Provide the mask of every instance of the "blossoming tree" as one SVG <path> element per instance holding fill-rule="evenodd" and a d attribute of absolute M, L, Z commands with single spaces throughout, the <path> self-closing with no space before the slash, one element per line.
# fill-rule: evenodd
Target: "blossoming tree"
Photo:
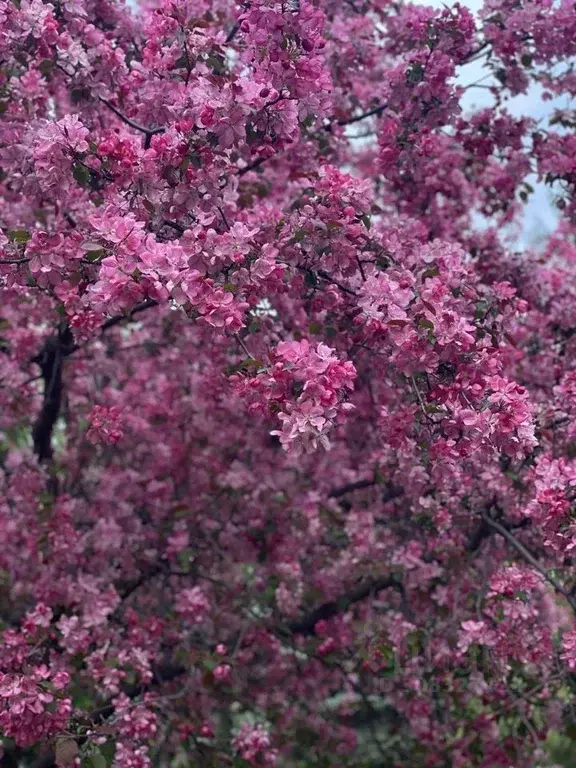
<path fill-rule="evenodd" d="M 488 0 L 477 19 L 459 4 L 439 11 L 388 0 L 154 0 L 133 11 L 116 0 L 1 0 L 0 7 L 0 722 L 4 765 L 142 768 L 153 765 L 217 767 L 533 766 L 546 764 L 552 746 L 569 754 L 576 689 L 576 522 L 576 166 L 575 111 L 555 110 L 546 124 L 511 116 L 506 102 L 535 84 L 568 104 L 575 93 L 576 13 L 572 0 Z M 517 251 L 517 225 L 535 177 L 548 185 L 560 211 L 559 227 L 540 249 Z M 461 111 L 459 76 L 477 60 L 483 60 L 494 106 L 471 114 Z"/>

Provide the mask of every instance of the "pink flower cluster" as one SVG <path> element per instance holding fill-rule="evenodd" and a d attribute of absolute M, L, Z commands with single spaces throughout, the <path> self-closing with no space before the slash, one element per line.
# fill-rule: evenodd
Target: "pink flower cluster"
<path fill-rule="evenodd" d="M 549 731 L 571 736 L 576 662 L 573 562 L 576 544 L 576 144 L 570 99 L 576 95 L 576 17 L 573 0 L 488 0 L 474 13 L 461 4 L 437 9 L 386 0 L 152 0 L 126 4 L 115 0 L 0 0 L 0 725 L 9 763 L 68 758 L 102 764 L 114 747 L 114 768 L 149 768 L 153 763 L 270 766 L 277 764 L 436 766 L 507 768 L 548 762 Z M 536 185 L 548 186 L 557 214 L 537 245 L 520 236 Z M 536 120 L 509 97 L 535 87 L 552 103 L 548 119 Z M 381 707 L 390 734 L 356 733 L 356 724 Z M 474 83 L 474 64 L 487 76 Z"/>
<path fill-rule="evenodd" d="M 354 407 L 345 399 L 353 387 L 356 374 L 354 366 L 350 361 L 342 362 L 336 356 L 334 350 L 322 343 L 313 346 L 305 339 L 301 341 L 280 342 L 274 351 L 272 366 L 253 378 L 235 378 L 235 384 L 243 396 L 249 399 L 251 409 L 257 411 L 266 407 L 278 415 L 282 428 L 271 433 L 278 436 L 283 447 L 297 453 L 322 446 L 328 450 L 330 443 L 327 434 L 343 415 Z"/>
<path fill-rule="evenodd" d="M 233 740 L 232 745 L 239 755 L 250 764 L 256 766 L 275 766 L 277 763 L 277 751 L 271 747 L 270 735 L 264 726 L 245 724 L 240 729 Z"/>
<path fill-rule="evenodd" d="M 57 734 L 65 729 L 72 712 L 71 700 L 60 693 L 68 686 L 69 678 L 67 672 L 51 671 L 45 666 L 37 666 L 30 674 L 0 673 L 0 728 L 7 737 L 13 739 L 22 746 L 28 746 Z"/>
<path fill-rule="evenodd" d="M 112 445 L 116 444 L 123 438 L 124 434 L 122 427 L 123 423 L 122 415 L 120 409 L 115 406 L 109 407 L 95 405 L 91 410 L 89 416 L 89 427 L 87 433 L 87 439 L 91 442 Z"/>
<path fill-rule="evenodd" d="M 197 586 L 196 587 L 188 588 L 181 590 L 176 597 L 176 609 L 183 619 L 190 623 L 197 624 L 204 622 L 210 609 L 210 602 L 204 591 L 201 587 Z"/>

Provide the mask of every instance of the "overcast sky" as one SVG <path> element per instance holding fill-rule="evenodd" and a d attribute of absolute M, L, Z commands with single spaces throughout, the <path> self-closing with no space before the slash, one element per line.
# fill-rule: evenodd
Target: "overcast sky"
<path fill-rule="evenodd" d="M 527 244 L 539 239 L 553 230 L 558 219 L 557 210 L 552 202 L 550 190 L 542 184 L 537 184 L 535 179 L 529 179 L 535 191 L 526 206 L 523 231 L 523 241 Z M 514 116 L 529 116 L 536 119 L 543 119 L 543 124 L 546 125 L 546 117 L 557 107 L 567 105 L 567 98 L 544 101 L 541 97 L 541 90 L 539 86 L 533 86 L 527 94 L 514 97 L 505 105 Z M 472 88 L 466 91 L 462 100 L 462 105 L 465 111 L 489 106 L 493 103 L 489 90 Z M 487 70 L 483 68 L 483 61 L 479 60 L 461 68 L 461 73 L 458 79 L 463 86 L 476 82 L 486 74 Z M 450 1 L 434 0 L 412 0 L 418 4 L 439 8 L 452 5 Z M 483 0 L 461 0 L 461 4 L 475 13 L 483 6 Z"/>
<path fill-rule="evenodd" d="M 529 244 L 541 239 L 553 230 L 558 219 L 558 213 L 551 199 L 550 191 L 543 184 L 537 184 L 534 177 L 529 180 L 535 190 L 526 206 L 522 238 L 523 244 Z M 512 114 L 518 116 L 528 116 L 538 119 L 545 119 L 556 106 L 567 106 L 567 98 L 543 101 L 541 97 L 541 89 L 534 85 L 527 94 L 518 96 L 507 102 L 507 107 Z M 462 105 L 465 111 L 489 106 L 493 103 L 490 92 L 484 89 L 472 88 L 467 90 L 462 99 Z M 483 67 L 483 59 L 460 68 L 459 82 L 464 86 L 477 81 L 485 75 L 486 71 Z M 418 4 L 440 8 L 453 5 L 452 0 L 411 0 Z M 483 0 L 460 0 L 461 5 L 468 7 L 474 14 L 483 6 Z M 136 0 L 126 0 L 131 7 L 136 7 Z"/>

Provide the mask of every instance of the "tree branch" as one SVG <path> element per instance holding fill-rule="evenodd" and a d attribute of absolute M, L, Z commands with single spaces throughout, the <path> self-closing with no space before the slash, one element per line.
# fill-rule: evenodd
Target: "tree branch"
<path fill-rule="evenodd" d="M 67 323 L 60 327 L 56 333 L 47 338 L 40 352 L 30 361 L 39 365 L 41 372 L 41 377 L 44 383 L 43 392 L 43 403 L 32 429 L 34 451 L 40 462 L 48 461 L 53 457 L 52 439 L 54 427 L 60 414 L 63 391 L 62 371 L 64 359 L 80 348 L 74 341 L 71 329 Z M 148 299 L 135 306 L 129 314 L 118 315 L 108 319 L 101 327 L 102 332 L 126 320 L 131 320 L 134 315 L 158 304 L 155 300 Z"/>
<path fill-rule="evenodd" d="M 225 40 L 226 43 L 229 44 L 233 41 L 240 28 L 240 23 L 238 20 L 231 28 Z"/>
<path fill-rule="evenodd" d="M 379 115 L 387 108 L 388 104 L 386 103 L 353 117 L 340 120 L 335 120 L 330 122 L 324 126 L 324 131 L 331 132 L 333 125 L 342 126 L 347 126 L 361 121 L 371 116 Z"/>
<path fill-rule="evenodd" d="M 329 492 L 328 498 L 339 498 L 351 492 L 371 487 L 377 484 L 375 478 L 369 479 L 361 480 L 344 485 Z"/>
<path fill-rule="evenodd" d="M 125 320 L 132 320 L 135 315 L 149 308 L 158 306 L 158 302 L 152 299 L 146 299 L 138 304 L 127 314 L 120 314 L 113 317 L 104 322 L 101 328 L 102 331 L 106 330 L 116 325 Z"/>
<path fill-rule="evenodd" d="M 121 120 L 126 124 L 136 130 L 145 134 L 144 147 L 147 150 L 150 146 L 152 136 L 166 132 L 166 127 L 151 128 L 143 126 L 129 118 L 121 112 L 109 101 L 99 96 L 99 100 L 104 104 Z"/>
<path fill-rule="evenodd" d="M 231 28 L 225 40 L 225 44 L 230 44 L 234 39 L 240 29 L 240 25 L 241 21 L 237 20 Z M 250 6 L 250 3 L 245 3 L 243 8 L 244 12 L 248 10 Z"/>
<path fill-rule="evenodd" d="M 462 64 L 467 64 L 475 61 L 479 54 L 481 54 L 491 45 L 491 41 L 484 41 L 481 45 L 474 50 L 470 52 L 466 58 L 462 62 Z"/>
<path fill-rule="evenodd" d="M 507 540 L 511 545 L 534 569 L 538 571 L 547 582 L 553 587 L 556 592 L 564 597 L 576 613 L 576 597 L 571 594 L 558 580 L 547 571 L 529 551 L 509 530 L 489 516 L 485 511 L 482 514 L 483 521 Z"/>
<path fill-rule="evenodd" d="M 184 674 L 187 670 L 184 666 L 167 664 L 161 666 L 154 670 L 152 680 L 147 684 L 136 684 L 124 687 L 123 692 L 128 698 L 133 699 L 150 689 L 165 682 L 170 682 Z M 103 723 L 114 714 L 115 709 L 111 698 L 105 704 L 88 715 L 89 721 L 89 725 L 93 727 Z M 32 764 L 31 768 L 55 768 L 56 764 L 55 754 L 51 751 L 37 760 Z M 85 736 L 79 736 L 74 739 L 79 746 L 83 745 L 87 741 L 89 737 Z"/>
<path fill-rule="evenodd" d="M 336 600 L 324 603 L 299 620 L 289 624 L 286 628 L 291 634 L 304 635 L 314 635 L 316 626 L 320 621 L 329 619 L 348 610 L 351 606 L 365 599 L 371 595 L 376 594 L 388 588 L 393 588 L 403 592 L 403 587 L 395 576 L 387 576 L 376 579 L 372 579 L 362 583 L 352 591 L 341 596 Z"/>
<path fill-rule="evenodd" d="M 162 223 L 165 226 L 171 227 L 173 229 L 181 236 L 186 230 L 184 226 L 177 222 L 172 220 L 165 219 Z"/>
<path fill-rule="evenodd" d="M 240 169 L 236 172 L 239 177 L 253 170 L 255 170 L 263 164 L 268 158 L 263 157 L 259 157 L 254 161 L 246 166 Z"/>
<path fill-rule="evenodd" d="M 483 520 L 470 538 L 466 546 L 466 551 L 474 552 L 478 550 L 484 540 L 485 540 L 495 533 L 495 530 Z M 526 518 L 519 522 L 520 523 L 511 524 L 504 522 L 502 526 L 506 528 L 509 531 L 513 529 L 519 529 L 527 527 L 531 524 L 531 519 Z"/>
<path fill-rule="evenodd" d="M 387 588 L 394 588 L 404 593 L 402 584 L 393 576 L 388 576 L 366 581 L 347 594 L 342 596 L 335 601 L 329 601 L 319 606 L 300 620 L 285 626 L 277 626 L 273 628 L 280 634 L 285 636 L 287 632 L 294 635 L 314 635 L 316 626 L 319 621 L 329 619 L 347 610 L 353 605 Z M 152 680 L 146 684 L 135 684 L 122 687 L 123 691 L 128 698 L 133 699 L 155 687 L 172 681 L 187 673 L 187 668 L 179 664 L 171 664 L 167 663 L 156 668 L 153 672 Z M 111 699 L 92 712 L 86 717 L 91 727 L 100 725 L 113 715 L 115 710 Z M 31 768 L 52 768 L 56 765 L 54 752 L 50 752 L 33 763 Z M 140 586 L 145 579 L 139 579 L 125 591 L 125 595 L 132 594 L 134 587 Z M 77 736 L 75 740 L 80 746 L 87 740 L 87 736 Z M 151 569 L 155 573 L 162 569 Z"/>
<path fill-rule="evenodd" d="M 54 427 L 60 412 L 63 388 L 62 379 L 62 367 L 64 358 L 73 352 L 76 347 L 70 328 L 67 324 L 60 328 L 56 334 L 47 338 L 40 353 L 32 360 L 40 367 L 42 379 L 44 383 L 43 404 L 32 430 L 34 449 L 40 463 L 52 459 L 52 436 Z"/>

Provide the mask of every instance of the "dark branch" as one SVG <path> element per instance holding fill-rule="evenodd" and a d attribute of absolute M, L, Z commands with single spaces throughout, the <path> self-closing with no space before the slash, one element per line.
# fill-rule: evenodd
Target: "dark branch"
<path fill-rule="evenodd" d="M 60 413 L 63 389 L 62 378 L 62 368 L 64 358 L 71 354 L 76 347 L 70 328 L 67 324 L 58 330 L 57 334 L 47 338 L 41 351 L 32 361 L 39 365 L 44 386 L 42 407 L 33 426 L 32 433 L 34 449 L 40 463 L 51 459 L 53 454 L 52 439 L 53 430 Z"/>
<path fill-rule="evenodd" d="M 482 521 L 470 538 L 466 546 L 466 550 L 473 552 L 477 551 L 483 542 L 485 540 L 494 534 L 495 531 L 483 518 Z M 517 523 L 508 523 L 502 522 L 503 527 L 510 531 L 516 529 L 520 529 L 528 527 L 532 524 L 530 518 L 526 518 Z"/>
<path fill-rule="evenodd" d="M 300 620 L 285 626 L 278 626 L 274 628 L 280 636 L 290 633 L 294 635 L 314 635 L 316 626 L 319 621 L 329 619 L 347 610 L 353 605 L 388 588 L 394 588 L 403 593 L 403 587 L 396 578 L 389 576 L 364 582 L 349 593 L 333 601 L 322 604 Z M 185 675 L 188 670 L 183 665 L 170 663 L 154 668 L 152 680 L 148 683 L 123 686 L 123 691 L 128 698 L 134 699 L 146 692 Z M 88 714 L 86 718 L 90 727 L 100 725 L 113 716 L 115 709 L 111 698 L 99 708 Z M 50 752 L 33 763 L 31 768 L 54 768 L 56 764 L 54 752 Z M 124 592 L 123 597 L 127 597 L 150 577 L 164 569 L 152 567 L 150 572 L 130 585 Z M 80 736 L 75 739 L 80 747 L 86 740 L 87 736 Z"/>
<path fill-rule="evenodd" d="M 240 29 L 241 20 L 239 18 L 234 24 L 231 28 L 225 40 L 226 44 L 228 44 L 232 42 Z M 250 8 L 250 4 L 245 2 L 243 10 L 246 11 Z"/>
<path fill-rule="evenodd" d="M 75 342 L 69 325 L 65 324 L 58 329 L 57 333 L 47 338 L 40 352 L 31 361 L 40 367 L 43 384 L 43 403 L 32 429 L 34 451 L 40 462 L 49 461 L 53 455 L 52 439 L 54 427 L 59 417 L 62 403 L 63 389 L 62 373 L 64 360 L 79 348 Z M 157 301 L 147 299 L 134 307 L 128 315 L 117 315 L 107 320 L 101 327 L 102 332 L 126 320 L 131 320 L 133 316 L 151 307 L 157 306 Z"/>
<path fill-rule="evenodd" d="M 99 100 L 103 103 L 121 120 L 126 124 L 136 130 L 145 134 L 144 147 L 145 149 L 149 149 L 152 136 L 163 133 L 165 132 L 166 128 L 164 127 L 151 128 L 143 126 L 129 118 L 117 109 L 111 102 L 99 96 Z"/>
<path fill-rule="evenodd" d="M 149 308 L 158 306 L 158 302 L 151 299 L 147 299 L 136 305 L 128 314 L 117 315 L 107 320 L 101 327 L 102 332 L 126 320 L 132 320 L 135 315 Z"/>
<path fill-rule="evenodd" d="M 265 162 L 267 158 L 263 157 L 259 157 L 254 161 L 243 168 L 242 168 L 237 171 L 237 175 L 241 176 L 251 171 L 255 170 L 259 167 Z"/>
<path fill-rule="evenodd" d="M 186 673 L 186 668 L 180 665 L 173 665 L 168 664 L 158 667 L 154 670 L 152 679 L 147 685 L 137 684 L 123 687 L 123 692 L 128 698 L 133 699 L 154 687 L 172 681 Z M 114 714 L 115 709 L 111 699 L 101 707 L 88 715 L 89 723 L 92 728 L 103 723 Z M 56 764 L 55 754 L 51 752 L 37 759 L 30 768 L 55 768 Z M 80 747 L 87 741 L 88 736 L 79 736 L 74 739 Z"/>
<path fill-rule="evenodd" d="M 374 478 L 370 479 L 366 479 L 347 484 L 331 491 L 328 495 L 329 498 L 339 498 L 351 492 L 362 489 L 372 487 L 377 484 Z"/>
<path fill-rule="evenodd" d="M 576 597 L 542 566 L 530 551 L 506 528 L 488 515 L 485 511 L 482 515 L 482 517 L 486 524 L 492 528 L 509 542 L 514 549 L 521 555 L 523 559 L 531 565 L 535 570 L 539 572 L 546 581 L 553 587 L 556 592 L 564 597 L 576 613 Z"/>
<path fill-rule="evenodd" d="M 369 580 L 361 584 L 357 588 L 333 601 L 327 602 L 319 606 L 301 619 L 286 626 L 289 632 L 298 635 L 314 635 L 316 625 L 323 620 L 327 620 L 347 611 L 353 605 L 388 588 L 392 588 L 403 591 L 402 585 L 394 576 L 388 576 L 377 579 Z"/>
<path fill-rule="evenodd" d="M 182 235 L 186 231 L 185 227 L 176 221 L 164 219 L 162 223 L 165 226 L 167 226 L 175 230 L 178 234 Z"/>
<path fill-rule="evenodd" d="M 227 44 L 231 43 L 234 39 L 240 28 L 240 23 L 238 20 L 232 27 L 229 32 L 227 36 L 225 41 Z"/>
<path fill-rule="evenodd" d="M 330 132 L 334 125 L 341 126 L 345 126 L 353 124 L 375 115 L 379 115 L 387 108 L 388 104 L 385 103 L 361 114 L 360 115 L 345 119 L 332 121 L 324 126 L 324 130 Z"/>
<path fill-rule="evenodd" d="M 470 63 L 475 60 L 478 55 L 483 53 L 489 46 L 490 48 L 491 42 L 489 41 L 484 41 L 481 45 L 474 50 L 469 53 L 468 56 L 460 63 L 465 64 Z"/>

